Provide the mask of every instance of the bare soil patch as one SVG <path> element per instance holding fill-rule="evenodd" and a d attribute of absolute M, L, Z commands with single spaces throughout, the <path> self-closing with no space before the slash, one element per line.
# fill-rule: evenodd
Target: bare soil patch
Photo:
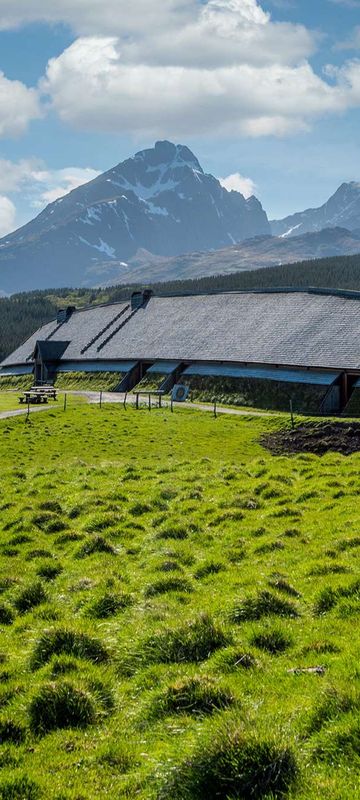
<path fill-rule="evenodd" d="M 318 423 L 307 423 L 297 426 L 294 430 L 284 428 L 263 437 L 262 444 L 274 454 L 309 452 L 320 456 L 330 451 L 337 452 L 347 455 L 360 451 L 360 422 L 320 422 Z"/>

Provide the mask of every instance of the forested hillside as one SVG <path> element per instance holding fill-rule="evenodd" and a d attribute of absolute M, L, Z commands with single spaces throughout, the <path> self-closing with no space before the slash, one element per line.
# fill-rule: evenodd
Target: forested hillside
<path fill-rule="evenodd" d="M 186 292 L 247 290 L 277 287 L 305 287 L 312 286 L 360 290 L 360 255 L 355 255 L 302 262 L 257 270 L 183 281 L 173 281 L 165 283 L 155 283 L 150 286 L 156 294 L 164 294 Z M 9 298 L 0 299 L 0 361 L 42 324 L 54 318 L 58 307 L 70 304 L 79 306 L 120 300 L 128 297 L 133 290 L 137 288 L 135 284 L 99 289 L 69 289 L 37 291 L 14 295 Z"/>

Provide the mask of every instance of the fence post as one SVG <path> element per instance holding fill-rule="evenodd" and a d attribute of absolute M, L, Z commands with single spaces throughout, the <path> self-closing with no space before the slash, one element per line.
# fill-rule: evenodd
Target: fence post
<path fill-rule="evenodd" d="M 64 409 L 62 410 L 66 411 L 67 405 L 67 393 L 65 393 L 64 396 Z"/>
<path fill-rule="evenodd" d="M 102 394 L 103 394 L 101 390 L 100 392 L 100 410 L 102 407 Z"/>
<path fill-rule="evenodd" d="M 125 409 L 126 410 L 127 395 L 127 391 L 126 393 L 125 391 L 123 404 Z"/>
<path fill-rule="evenodd" d="M 27 411 L 26 422 L 30 421 L 29 420 L 30 410 L 30 401 L 28 396 L 27 401 Z"/>
<path fill-rule="evenodd" d="M 290 408 L 291 426 L 293 431 L 295 428 L 294 416 L 293 409 L 293 401 L 294 400 L 290 399 Z"/>
<path fill-rule="evenodd" d="M 136 393 L 136 409 L 140 408 L 139 407 L 139 395 L 140 394 Z"/>
<path fill-rule="evenodd" d="M 170 404 L 171 411 L 173 414 L 173 397 L 171 393 L 171 397 Z"/>
<path fill-rule="evenodd" d="M 216 398 L 214 398 L 214 417 L 217 418 L 217 405 Z"/>
<path fill-rule="evenodd" d="M 151 395 L 149 391 L 148 400 L 148 408 L 150 412 L 151 410 Z"/>

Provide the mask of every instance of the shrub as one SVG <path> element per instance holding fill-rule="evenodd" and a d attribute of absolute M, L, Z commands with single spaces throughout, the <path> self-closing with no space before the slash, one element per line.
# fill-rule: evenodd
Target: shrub
<path fill-rule="evenodd" d="M 80 548 L 75 557 L 80 559 L 86 557 L 95 553 L 105 553 L 114 555 L 116 554 L 116 550 L 107 540 L 100 536 L 96 536 L 88 541 Z"/>
<path fill-rule="evenodd" d="M 30 663 L 32 669 L 35 670 L 41 667 L 47 663 L 53 655 L 68 655 L 90 661 L 94 663 L 101 663 L 108 660 L 108 652 L 100 641 L 83 633 L 79 633 L 66 629 L 61 630 L 45 631 L 40 638 L 35 646 Z"/>
<path fill-rule="evenodd" d="M 188 593 L 193 591 L 192 587 L 189 581 L 183 578 L 175 578 L 175 577 L 157 581 L 146 588 L 145 593 L 145 597 L 151 597 L 169 592 L 183 592 Z"/>
<path fill-rule="evenodd" d="M 231 614 L 231 618 L 233 622 L 253 621 L 258 620 L 265 616 L 275 615 L 278 616 L 295 618 L 299 616 L 299 612 L 293 603 L 283 599 L 268 591 L 265 590 L 259 593 L 257 597 L 244 599 L 244 602 L 236 606 Z"/>
<path fill-rule="evenodd" d="M 176 768 L 172 770 L 158 793 L 158 800 L 199 800 L 217 800 L 221 798 L 238 798 L 242 800 L 260 800 L 260 798 L 281 798 L 289 791 L 297 776 L 297 767 L 295 757 L 289 747 L 281 746 L 272 741 L 261 740 L 251 736 L 246 736 L 236 727 L 227 725 L 207 738 L 194 753 Z"/>
<path fill-rule="evenodd" d="M 222 688 L 218 684 L 215 680 L 206 676 L 197 676 L 192 678 L 183 680 L 179 680 L 169 686 L 164 693 L 157 698 L 154 705 L 154 714 L 157 716 L 176 713 L 195 714 L 210 714 L 217 710 L 227 707 L 234 703 L 234 697 L 230 691 Z"/>
<path fill-rule="evenodd" d="M 26 776 L 11 779 L 0 784 L 0 800 L 38 800 L 43 797 L 43 792 L 37 784 Z"/>
<path fill-rule="evenodd" d="M 99 619 L 111 617 L 120 611 L 122 611 L 129 607 L 132 603 L 132 599 L 131 595 L 123 594 L 117 594 L 108 592 L 93 603 L 88 610 L 89 615 L 95 618 Z"/>
<path fill-rule="evenodd" d="M 72 728 L 83 728 L 95 722 L 96 712 L 94 703 L 90 695 L 66 681 L 62 682 L 45 684 L 41 687 L 38 693 L 32 700 L 29 707 L 29 713 L 30 727 L 33 733 L 42 735 L 55 729 Z"/>
<path fill-rule="evenodd" d="M 20 725 L 14 722 L 10 719 L 0 720 L 0 744 L 7 743 L 11 743 L 17 745 L 21 744 L 25 738 L 25 729 Z"/>
<path fill-rule="evenodd" d="M 25 613 L 29 611 L 33 608 L 48 600 L 46 592 L 41 582 L 40 581 L 36 581 L 23 589 L 15 599 L 14 604 L 19 613 Z"/>
<path fill-rule="evenodd" d="M 45 563 L 38 568 L 37 573 L 38 576 L 48 581 L 54 580 L 63 571 L 63 567 L 59 564 Z"/>
<path fill-rule="evenodd" d="M 283 652 L 291 646 L 292 642 L 291 638 L 279 629 L 271 629 L 273 630 L 256 633 L 251 637 L 251 644 L 273 655 L 276 655 Z"/>
<path fill-rule="evenodd" d="M 14 614 L 10 606 L 9 606 L 4 603 L 0 603 L 0 625 L 11 625 L 14 620 Z"/>

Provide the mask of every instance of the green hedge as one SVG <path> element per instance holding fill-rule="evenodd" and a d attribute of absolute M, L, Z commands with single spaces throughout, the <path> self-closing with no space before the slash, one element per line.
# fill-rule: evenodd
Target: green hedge
<path fill-rule="evenodd" d="M 290 398 L 292 398 L 294 410 L 298 412 L 317 413 L 320 409 L 321 404 L 326 392 L 326 387 L 321 386 L 290 383 L 284 383 L 259 379 L 237 378 L 214 376 L 192 376 L 183 381 L 190 387 L 191 399 L 195 401 L 212 402 L 215 398 L 220 403 L 234 405 L 265 408 L 273 410 L 289 410 Z"/>

